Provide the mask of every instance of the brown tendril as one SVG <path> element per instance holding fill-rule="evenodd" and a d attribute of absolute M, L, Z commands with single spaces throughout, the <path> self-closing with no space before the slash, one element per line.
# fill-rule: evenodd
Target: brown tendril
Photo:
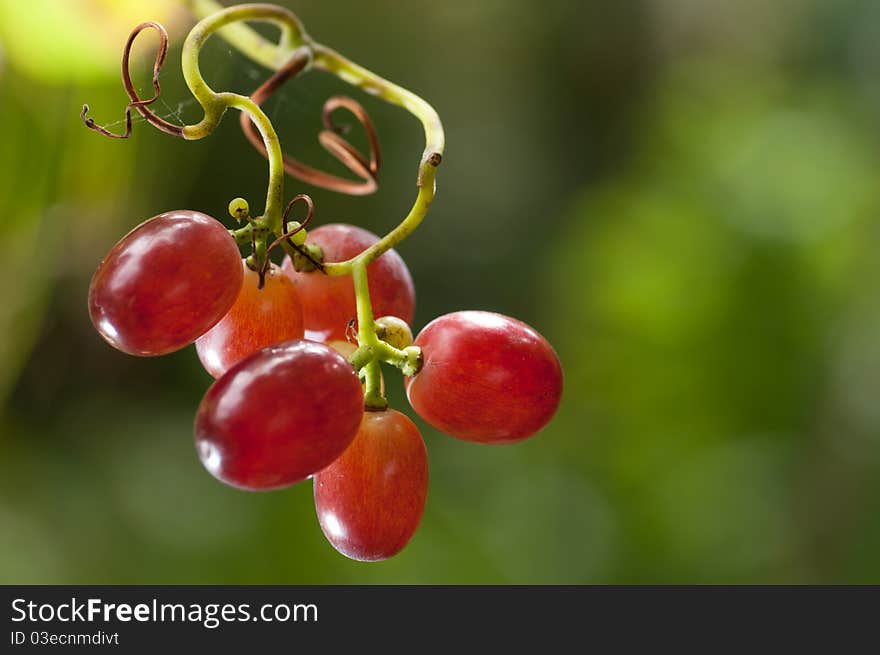
<path fill-rule="evenodd" d="M 299 194 L 290 200 L 283 213 L 282 224 L 285 231 L 287 228 L 287 220 L 290 212 L 294 204 L 298 201 L 302 200 L 307 204 L 308 210 L 307 215 L 298 227 L 292 230 L 285 232 L 271 243 L 266 250 L 264 261 L 259 272 L 259 278 L 258 289 L 262 289 L 264 285 L 265 276 L 271 264 L 269 254 L 273 248 L 285 241 L 294 249 L 305 257 L 319 270 L 324 271 L 323 265 L 312 257 L 307 250 L 301 248 L 290 240 L 291 237 L 305 228 L 310 222 L 314 214 L 314 203 L 310 196 L 306 194 Z"/>
<path fill-rule="evenodd" d="M 358 344 L 357 336 L 356 323 L 356 319 L 351 318 L 348 323 L 345 332 L 345 336 L 348 343 L 354 344 Z"/>
<path fill-rule="evenodd" d="M 314 214 L 314 203 L 311 197 L 306 194 L 299 194 L 291 199 L 286 206 L 282 216 L 282 220 L 286 229 L 287 220 L 293 206 L 297 201 L 302 200 L 307 203 L 308 211 L 306 216 L 299 228 L 291 232 L 289 236 L 304 228 L 310 221 Z"/>
<path fill-rule="evenodd" d="M 129 36 L 123 51 L 122 64 L 122 79 L 125 90 L 131 101 L 125 108 L 125 116 L 126 128 L 124 134 L 116 134 L 96 124 L 93 118 L 87 116 L 90 107 L 84 103 L 80 116 L 87 128 L 91 129 L 107 137 L 117 139 L 126 139 L 130 137 L 132 129 L 132 109 L 136 109 L 146 121 L 161 131 L 179 137 L 183 137 L 183 128 L 160 118 L 147 107 L 159 99 L 161 92 L 159 80 L 159 75 L 166 57 L 168 45 L 168 37 L 167 32 L 161 24 L 150 21 L 139 24 L 133 29 Z M 160 42 L 153 68 L 152 84 L 154 91 L 153 97 L 145 100 L 140 98 L 132 81 L 129 68 L 130 53 L 134 41 L 139 34 L 147 28 L 153 28 L 159 33 Z"/>
<path fill-rule="evenodd" d="M 252 228 L 250 232 L 251 256 L 253 263 L 256 263 L 258 259 L 257 254 L 256 235 Z M 258 289 L 262 289 L 264 285 L 264 277 L 262 273 L 258 272 L 259 274 Z"/>
<path fill-rule="evenodd" d="M 284 169 L 288 174 L 314 186 L 349 195 L 369 195 L 378 189 L 377 177 L 381 163 L 380 145 L 374 125 L 365 109 L 351 97 L 335 96 L 326 101 L 322 110 L 322 121 L 325 127 L 318 135 L 318 140 L 324 149 L 362 180 L 355 181 L 333 175 L 302 163 L 287 154 L 282 152 Z M 262 105 L 277 89 L 304 69 L 309 57 L 301 54 L 294 57 L 260 86 L 250 97 L 258 105 Z M 349 128 L 341 127 L 332 122 L 331 114 L 339 108 L 348 110 L 364 128 L 370 149 L 369 160 L 342 136 Z M 265 157 L 266 149 L 257 129 L 247 114 L 242 113 L 240 119 L 241 128 L 252 145 Z"/>

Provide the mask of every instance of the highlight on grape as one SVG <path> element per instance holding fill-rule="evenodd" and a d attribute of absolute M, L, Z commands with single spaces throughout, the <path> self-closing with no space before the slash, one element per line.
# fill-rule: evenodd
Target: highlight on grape
<path fill-rule="evenodd" d="M 381 365 L 401 371 L 410 407 L 431 427 L 461 440 L 494 445 L 516 443 L 534 435 L 550 422 L 562 398 L 563 372 L 555 350 L 537 330 L 513 318 L 484 311 L 458 311 L 434 319 L 413 338 L 415 287 L 406 263 L 393 248 L 421 225 L 435 196 L 437 169 L 443 157 L 446 137 L 438 114 L 424 99 L 354 63 L 311 38 L 292 11 L 265 3 L 224 8 L 208 0 L 198 4 L 204 16 L 184 40 L 182 62 L 184 80 L 205 113 L 201 122 L 183 126 L 168 123 L 149 108 L 162 94 L 158 79 L 169 46 L 165 29 L 154 21 L 135 26 L 123 50 L 123 85 L 129 98 L 124 134 L 113 133 L 95 123 L 85 105 L 81 116 L 87 127 L 111 138 L 130 138 L 134 111 L 166 134 L 194 141 L 211 135 L 229 107 L 241 111 L 241 127 L 270 165 L 263 213 L 254 213 L 245 198 L 232 198 L 228 207 L 235 229 L 197 210 L 165 211 L 137 226 L 110 250 L 91 280 L 87 305 L 95 328 L 110 345 L 132 356 L 159 356 L 193 345 L 204 368 L 215 380 L 202 399 L 195 418 L 195 449 L 206 470 L 222 483 L 248 491 L 277 490 L 312 479 L 318 523 L 328 540 L 343 556 L 362 561 L 381 561 L 401 552 L 416 531 L 426 507 L 429 475 L 426 447 L 416 424 L 387 404 Z M 315 207 L 310 196 L 301 193 L 284 203 L 285 175 L 336 192 L 362 196 L 375 190 L 381 159 L 377 135 L 367 112 L 352 98 L 337 96 L 325 102 L 320 142 L 357 180 L 315 169 L 286 154 L 261 104 L 286 82 L 311 70 L 324 71 L 412 113 L 423 125 L 427 143 L 419 163 L 416 198 L 410 212 L 382 238 L 354 225 L 336 223 L 310 229 Z M 240 29 L 218 34 L 255 62 L 274 68 L 274 73 L 249 96 L 212 90 L 200 73 L 198 52 L 209 37 L 232 22 Z M 151 98 L 141 98 L 131 80 L 128 63 L 131 46 L 141 32 L 152 29 L 160 35 Z M 347 111 L 365 131 L 371 151 L 362 154 L 343 137 L 333 115 Z M 274 22 L 283 35 L 276 44 L 250 29 L 248 21 Z M 271 260 L 276 248 L 284 252 L 280 266 Z"/>

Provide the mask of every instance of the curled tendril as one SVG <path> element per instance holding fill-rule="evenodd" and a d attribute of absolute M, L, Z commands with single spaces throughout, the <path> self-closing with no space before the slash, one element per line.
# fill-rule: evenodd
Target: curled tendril
<path fill-rule="evenodd" d="M 310 222 L 314 214 L 314 203 L 310 196 L 306 194 L 299 194 L 290 200 L 283 213 L 282 223 L 285 230 L 287 226 L 287 219 L 294 204 L 299 201 L 304 201 L 308 207 L 307 215 L 297 228 L 284 233 L 276 239 L 267 247 L 264 261 L 259 272 L 259 279 L 258 288 L 262 290 L 265 280 L 265 276 L 271 264 L 269 254 L 273 248 L 285 241 L 298 252 L 305 257 L 319 270 L 324 271 L 323 265 L 312 257 L 307 251 L 290 240 L 292 236 L 303 230 Z"/>
<path fill-rule="evenodd" d="M 159 75 L 166 57 L 168 45 L 168 37 L 167 32 L 161 24 L 150 21 L 139 24 L 133 29 L 129 36 L 123 51 L 122 64 L 122 77 L 125 90 L 131 101 L 125 108 L 125 116 L 126 128 L 124 134 L 116 134 L 96 124 L 93 118 L 87 116 L 90 107 L 84 103 L 80 116 L 86 127 L 110 138 L 119 139 L 128 139 L 132 130 L 132 109 L 136 109 L 146 121 L 158 129 L 174 136 L 183 137 L 183 128 L 161 118 L 151 111 L 147 106 L 158 100 L 161 94 Z M 146 28 L 153 28 L 159 33 L 160 42 L 153 68 L 152 84 L 154 91 L 153 97 L 148 99 L 141 99 L 138 94 L 131 79 L 129 64 L 131 48 L 137 36 Z"/>
<path fill-rule="evenodd" d="M 306 202 L 308 208 L 307 215 L 301 223 L 300 227 L 290 232 L 288 236 L 291 236 L 305 227 L 311 220 L 314 214 L 314 203 L 310 196 L 306 194 L 299 194 L 288 202 L 283 213 L 282 220 L 286 229 L 287 220 L 293 206 L 296 202 L 301 200 Z"/>
<path fill-rule="evenodd" d="M 322 120 L 325 127 L 318 135 L 319 144 L 361 180 L 355 181 L 330 174 L 302 163 L 283 152 L 283 166 L 288 174 L 314 186 L 349 195 L 369 195 L 378 189 L 377 177 L 381 163 L 380 145 L 374 125 L 365 109 L 351 97 L 335 96 L 326 101 L 322 110 Z M 258 105 L 262 105 L 275 91 L 305 68 L 309 60 L 306 56 L 299 55 L 294 57 L 260 86 L 250 97 Z M 331 114 L 338 109 L 345 109 L 353 115 L 364 129 L 368 140 L 370 150 L 369 160 L 341 135 L 349 129 L 334 124 Z M 250 142 L 265 157 L 266 149 L 256 127 L 247 114 L 242 113 L 240 120 L 241 128 Z"/>

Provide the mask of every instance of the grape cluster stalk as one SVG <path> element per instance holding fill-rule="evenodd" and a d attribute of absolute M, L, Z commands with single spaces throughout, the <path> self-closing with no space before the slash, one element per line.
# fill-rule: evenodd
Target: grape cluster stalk
<path fill-rule="evenodd" d="M 99 265 L 89 288 L 89 313 L 96 329 L 110 345 L 132 356 L 159 356 L 193 345 L 205 370 L 215 379 L 199 405 L 194 426 L 197 455 L 208 472 L 223 483 L 248 491 L 272 491 L 312 479 L 318 523 L 330 543 L 341 553 L 355 560 L 379 561 L 399 553 L 415 533 L 426 507 L 429 474 L 426 447 L 417 426 L 404 414 L 388 407 L 380 365 L 389 365 L 404 374 L 409 404 L 426 423 L 458 439 L 486 444 L 514 444 L 538 433 L 554 416 L 562 395 L 562 367 L 551 345 L 533 328 L 515 319 L 490 312 L 458 311 L 433 320 L 413 339 L 415 287 L 408 268 L 394 247 L 420 226 L 432 202 L 446 139 L 437 111 L 415 94 L 373 73 L 311 38 L 293 12 L 272 4 L 244 4 L 223 8 L 212 0 L 190 0 L 193 11 L 201 17 L 182 44 L 181 67 L 186 84 L 205 114 L 199 122 L 177 127 L 155 114 L 150 107 L 160 96 L 159 73 L 167 56 L 168 38 L 163 26 L 150 21 L 134 28 L 123 50 L 123 85 L 129 98 L 123 135 L 98 126 L 84 105 L 81 116 L 87 127 L 111 138 L 130 138 L 134 110 L 151 125 L 171 135 L 193 141 L 212 134 L 229 108 L 240 110 L 243 133 L 268 160 L 268 181 L 264 212 L 256 215 L 243 197 L 230 200 L 227 210 L 240 226 L 229 230 L 214 218 L 192 209 L 166 212 L 141 223 L 115 245 Z M 352 224 L 329 224 L 310 229 L 316 206 L 306 193 L 284 202 L 285 174 L 315 186 L 356 196 L 376 191 L 381 157 L 376 131 L 365 109 L 352 98 L 337 95 L 325 102 L 320 143 L 359 179 L 355 181 L 318 170 L 286 154 L 261 104 L 282 85 L 306 71 L 322 71 L 412 113 L 424 126 L 426 145 L 419 161 L 416 198 L 410 212 L 382 238 Z M 199 71 L 200 48 L 215 33 L 273 74 L 250 96 L 212 89 Z M 147 28 L 161 35 L 153 70 L 153 97 L 141 99 L 130 80 L 129 57 L 133 41 Z M 345 139 L 332 115 L 347 110 L 365 130 L 370 150 L 365 156 Z M 266 38 L 246 24 L 254 21 L 272 23 L 281 30 L 277 42 Z M 285 252 L 280 266 L 270 259 L 276 246 Z M 301 220 L 291 219 L 298 203 L 307 209 Z"/>

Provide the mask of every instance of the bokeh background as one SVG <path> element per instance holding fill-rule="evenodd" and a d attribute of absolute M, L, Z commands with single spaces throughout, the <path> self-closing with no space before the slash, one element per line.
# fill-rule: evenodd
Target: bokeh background
<path fill-rule="evenodd" d="M 0 583 L 878 583 L 880 577 L 880 6 L 875 0 L 371 1 L 285 0 L 316 38 L 429 99 L 444 119 L 448 140 L 436 203 L 422 228 L 399 248 L 418 285 L 417 329 L 439 314 L 468 307 L 516 315 L 544 333 L 557 348 L 566 372 L 566 394 L 556 419 L 542 434 L 518 446 L 486 447 L 456 441 L 423 426 L 433 477 L 421 530 L 403 553 L 386 563 L 358 564 L 335 553 L 319 532 L 308 482 L 278 493 L 250 494 L 222 487 L 201 468 L 191 443 L 193 413 L 209 381 L 191 348 L 157 360 L 127 357 L 105 345 L 89 324 L 85 301 L 90 274 L 109 247 L 132 226 L 161 211 L 192 207 L 226 220 L 225 204 L 239 194 L 262 207 L 267 169 L 230 116 L 212 137 L 189 144 L 138 124 L 130 141 L 109 141 L 83 128 L 77 113 L 87 101 L 97 122 L 119 129 L 125 100 L 118 74 L 121 45 L 135 23 L 156 18 L 169 26 L 174 42 L 163 76 L 162 115 L 192 123 L 201 116 L 179 75 L 179 45 L 193 18 L 178 1 L 0 0 Z M 418 123 L 404 112 L 354 91 L 376 120 L 385 153 L 381 190 L 369 198 L 340 197 L 288 180 L 287 195 L 308 191 L 317 202 L 316 222 L 348 221 L 380 233 L 394 226 L 411 205 L 422 136 Z M 284 88 L 266 107 L 288 150 L 322 167 L 335 165 L 316 143 L 320 104 L 344 84 L 312 72 Z M 203 50 L 203 69 L 216 88 L 248 92 L 269 74 L 215 38 Z M 155 35 L 144 35 L 135 48 L 135 77 L 147 89 Z M 391 404 L 410 413 L 397 374 L 386 372 Z"/>

